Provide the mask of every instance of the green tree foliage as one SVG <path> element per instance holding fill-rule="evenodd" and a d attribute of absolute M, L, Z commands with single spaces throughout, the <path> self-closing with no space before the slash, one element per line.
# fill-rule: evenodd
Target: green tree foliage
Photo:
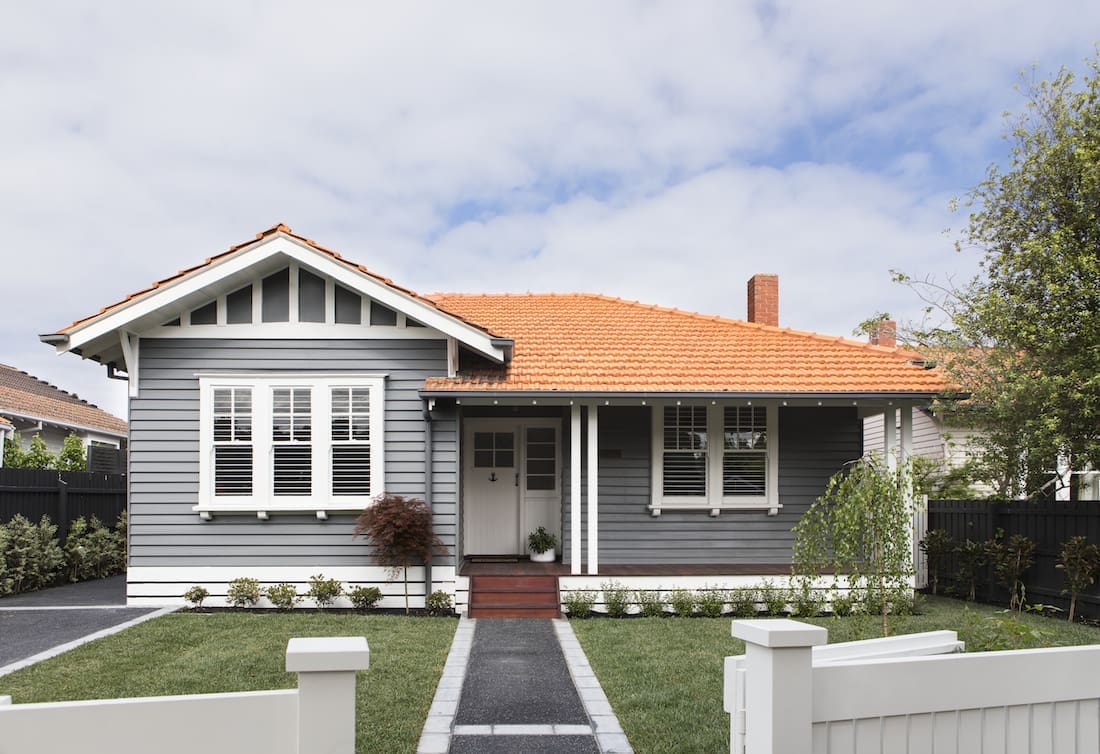
<path fill-rule="evenodd" d="M 19 433 L 15 432 L 14 437 L 4 439 L 3 460 L 3 465 L 7 468 L 24 468 L 26 451 L 22 447 L 19 437 Z"/>
<path fill-rule="evenodd" d="M 897 471 L 890 471 L 880 459 L 868 458 L 853 463 L 830 479 L 824 495 L 818 498 L 794 528 L 796 539 L 794 554 L 795 572 L 801 576 L 813 576 L 828 568 L 847 576 L 850 588 L 867 594 L 867 603 L 876 605 L 881 616 L 883 636 L 889 635 L 890 604 L 900 604 L 900 596 L 911 591 L 910 579 L 913 573 L 910 535 L 913 506 L 910 501 L 911 475 L 908 464 L 902 464 Z"/>
<path fill-rule="evenodd" d="M 86 471 L 86 459 L 84 445 L 82 441 L 77 435 L 70 433 L 65 439 L 56 460 L 56 468 L 61 471 Z"/>
<path fill-rule="evenodd" d="M 1081 82 L 1065 68 L 1053 79 L 1029 84 L 1026 110 L 1008 121 L 1009 154 L 1005 166 L 994 164 L 961 205 L 971 212 L 956 246 L 961 253 L 976 250 L 983 255 L 979 275 L 962 286 L 898 274 L 897 279 L 912 286 L 941 318 L 929 319 L 936 325 L 917 327 L 908 339 L 940 360 L 970 399 L 955 406 L 963 420 L 986 431 L 981 473 L 1000 495 L 1032 493 L 1051 480 L 1057 457 L 1070 458 L 1075 467 L 1100 467 L 1100 261 L 1100 68 L 1094 58 Z"/>
<path fill-rule="evenodd" d="M 23 468 L 38 469 L 46 469 L 55 468 L 57 460 L 54 454 L 50 453 L 44 440 L 41 436 L 36 434 L 31 440 L 29 451 L 25 454 Z"/>
<path fill-rule="evenodd" d="M 445 555 L 446 549 L 442 541 L 433 531 L 431 507 L 423 500 L 388 494 L 375 498 L 357 519 L 354 535 L 366 537 L 374 547 L 374 559 L 391 570 L 391 575 L 403 574 L 405 590 L 405 609 L 409 613 L 408 568 L 417 563 L 427 564 L 435 552 Z"/>

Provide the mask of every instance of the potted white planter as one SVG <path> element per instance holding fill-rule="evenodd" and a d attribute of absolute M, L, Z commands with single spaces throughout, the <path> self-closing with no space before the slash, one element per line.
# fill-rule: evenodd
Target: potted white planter
<path fill-rule="evenodd" d="M 529 534 L 528 541 L 529 549 L 531 553 L 530 558 L 531 562 L 554 562 L 556 558 L 557 537 L 553 534 L 549 532 L 542 525 L 533 532 Z"/>

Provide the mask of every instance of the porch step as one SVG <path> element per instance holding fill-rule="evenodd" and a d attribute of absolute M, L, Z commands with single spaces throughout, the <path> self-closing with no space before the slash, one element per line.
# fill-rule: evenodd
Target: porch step
<path fill-rule="evenodd" d="M 488 576 L 474 576 L 470 577 L 469 610 L 468 615 L 472 618 L 482 617 L 555 618 L 560 616 L 557 576 L 510 576 L 492 575 Z"/>

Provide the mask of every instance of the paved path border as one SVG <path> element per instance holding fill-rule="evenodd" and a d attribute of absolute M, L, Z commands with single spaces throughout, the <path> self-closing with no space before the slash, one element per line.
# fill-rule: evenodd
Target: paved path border
<path fill-rule="evenodd" d="M 0 668 L 0 677 L 15 671 L 66 652 L 81 645 L 116 633 L 149 620 L 174 612 L 180 608 L 177 606 L 168 606 L 117 625 L 93 633 L 72 641 L 59 645 L 27 658 L 15 662 Z M 6 608 L 12 610 L 20 608 Z M 35 608 L 41 610 L 44 608 Z"/>
<path fill-rule="evenodd" d="M 597 743 L 601 751 L 607 754 L 633 754 L 633 750 L 603 691 L 601 686 L 568 621 L 563 619 L 554 619 L 553 626 L 564 655 L 567 666 L 589 718 L 592 722 Z"/>
<path fill-rule="evenodd" d="M 472 647 L 476 621 L 463 616 L 460 620 L 417 749 L 417 754 L 445 754 L 449 751 L 453 735 L 536 736 L 593 735 L 600 750 L 606 754 L 633 754 L 633 750 L 614 713 L 567 619 L 554 619 L 552 624 L 571 677 L 592 725 L 469 725 L 455 726 L 454 722 Z"/>
<path fill-rule="evenodd" d="M 466 670 L 472 646 L 476 620 L 462 616 L 459 621 L 437 690 L 428 714 L 417 749 L 417 754 L 446 754 L 450 747 L 454 719 L 465 678 Z"/>

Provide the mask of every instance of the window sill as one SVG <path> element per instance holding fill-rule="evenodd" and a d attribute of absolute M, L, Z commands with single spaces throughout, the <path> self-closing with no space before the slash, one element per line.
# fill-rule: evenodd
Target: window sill
<path fill-rule="evenodd" d="M 647 505 L 652 517 L 659 517 L 663 510 L 675 511 L 708 510 L 711 517 L 718 517 L 721 511 L 766 511 L 768 516 L 775 516 L 783 506 L 779 503 L 757 502 L 735 504 L 725 503 L 718 505 L 709 504 L 705 502 L 695 503 L 678 503 L 662 504 L 658 503 Z"/>
<path fill-rule="evenodd" d="M 226 514 L 236 515 L 243 514 L 253 514 L 260 520 L 267 521 L 271 514 L 296 513 L 313 513 L 318 520 L 327 520 L 330 513 L 360 513 L 370 502 L 321 506 L 302 503 L 289 504 L 285 503 L 276 503 L 264 506 L 253 503 L 231 504 L 220 503 L 195 505 L 191 509 L 198 513 L 200 518 L 204 521 L 212 520 L 215 515 Z"/>

